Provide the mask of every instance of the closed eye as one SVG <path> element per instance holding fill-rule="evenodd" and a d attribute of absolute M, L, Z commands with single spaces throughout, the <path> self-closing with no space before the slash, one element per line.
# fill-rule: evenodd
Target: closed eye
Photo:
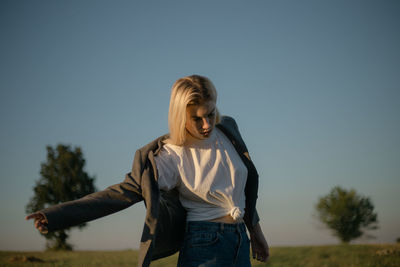
<path fill-rule="evenodd" d="M 197 122 L 202 120 L 201 119 L 200 117 L 199 117 L 193 117 L 193 120 Z"/>

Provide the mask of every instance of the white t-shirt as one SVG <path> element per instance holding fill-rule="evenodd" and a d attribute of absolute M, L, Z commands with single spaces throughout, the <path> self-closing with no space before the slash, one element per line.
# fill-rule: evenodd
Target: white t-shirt
<path fill-rule="evenodd" d="M 228 138 L 216 127 L 215 127 L 208 139 L 202 140 L 191 140 L 191 143 L 184 146 L 178 146 L 166 143 L 155 158 L 158 174 L 158 182 L 160 190 L 170 190 L 177 187 L 180 194 L 180 200 L 183 206 L 187 211 L 187 221 L 202 221 L 215 219 L 230 214 L 234 220 L 243 219 L 245 203 L 245 195 L 244 190 L 247 178 L 247 169 L 237 152 Z"/>

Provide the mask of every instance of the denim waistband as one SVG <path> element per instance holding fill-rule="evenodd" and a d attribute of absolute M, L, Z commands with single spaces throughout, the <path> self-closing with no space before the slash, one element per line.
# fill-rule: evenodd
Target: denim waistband
<path fill-rule="evenodd" d="M 186 231 L 189 232 L 207 231 L 211 232 L 216 231 L 226 232 L 245 231 L 246 229 L 245 224 L 243 223 L 237 223 L 233 224 L 216 222 L 200 221 L 188 221 L 186 224 Z"/>

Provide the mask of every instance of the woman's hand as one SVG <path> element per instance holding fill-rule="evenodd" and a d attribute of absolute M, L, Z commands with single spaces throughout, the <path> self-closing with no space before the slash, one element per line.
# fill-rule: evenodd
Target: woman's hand
<path fill-rule="evenodd" d="M 265 262 L 268 260 L 269 256 L 269 247 L 259 224 L 259 223 L 257 223 L 250 232 L 250 237 L 252 252 L 253 259 L 257 259 L 258 261 Z"/>
<path fill-rule="evenodd" d="M 34 219 L 34 226 L 43 234 L 47 234 L 48 232 L 48 222 L 44 215 L 42 213 L 38 212 L 26 216 L 26 220 Z"/>

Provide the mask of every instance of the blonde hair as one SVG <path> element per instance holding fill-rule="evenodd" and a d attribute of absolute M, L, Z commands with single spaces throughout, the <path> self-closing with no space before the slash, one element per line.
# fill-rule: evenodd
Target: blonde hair
<path fill-rule="evenodd" d="M 191 75 L 179 79 L 173 84 L 171 92 L 168 121 L 170 134 L 170 136 L 167 143 L 178 145 L 183 145 L 186 139 L 186 130 L 185 126 L 186 122 L 186 109 L 188 105 L 198 105 L 208 101 L 212 101 L 216 104 L 217 94 L 214 84 L 207 78 L 199 75 Z M 216 108 L 216 123 L 218 123 L 220 119 L 218 110 Z"/>

